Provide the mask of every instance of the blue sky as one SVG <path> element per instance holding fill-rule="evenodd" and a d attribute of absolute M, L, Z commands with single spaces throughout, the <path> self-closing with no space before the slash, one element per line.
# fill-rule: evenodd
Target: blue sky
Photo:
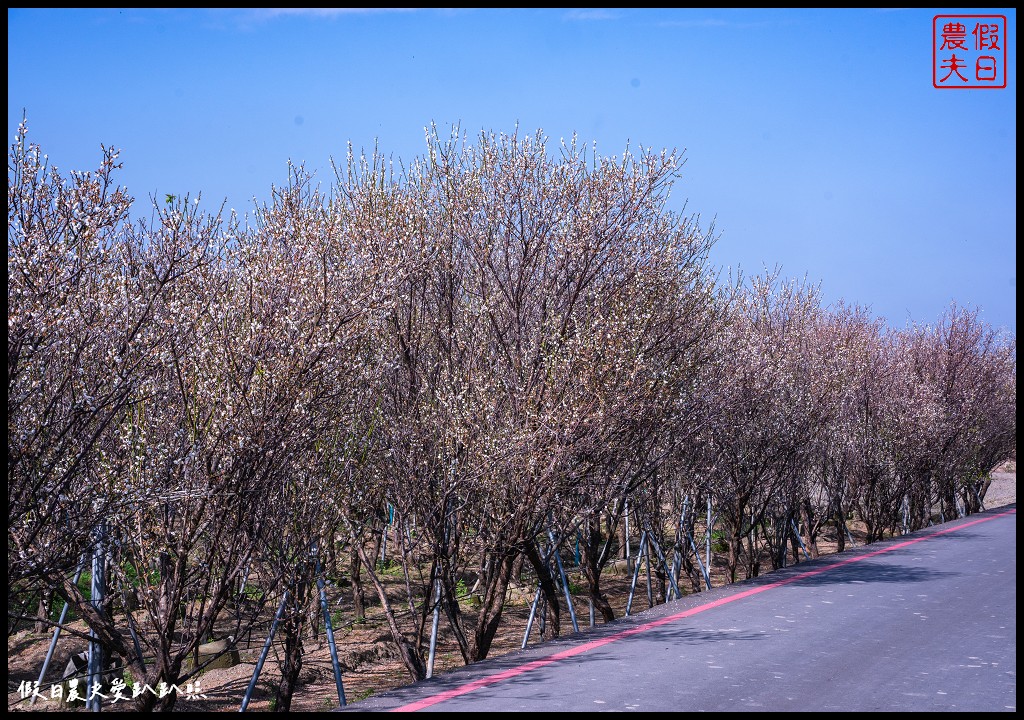
<path fill-rule="evenodd" d="M 242 213 L 270 199 L 271 186 L 286 181 L 288 160 L 313 168 L 325 186 L 331 184 L 330 158 L 344 159 L 348 142 L 407 161 L 424 153 L 424 125 L 478 132 L 543 131 L 554 143 L 575 133 L 603 155 L 619 155 L 627 145 L 685 149 L 686 162 L 671 205 L 714 221 L 720 235 L 711 262 L 752 275 L 769 268 L 820 283 L 825 300 L 864 304 L 894 327 L 935 322 L 951 302 L 981 309 L 986 323 L 1016 333 L 1016 26 L 1014 9 L 800 10 L 762 9 L 591 9 L 341 10 L 267 9 L 8 9 L 8 143 L 26 112 L 30 136 L 62 171 L 95 169 L 103 143 L 122 149 L 120 180 L 137 199 L 139 215 L 146 215 L 149 195 L 200 193 L 211 208 L 223 201 Z M 936 89 L 932 83 L 933 15 L 1006 15 L 1006 89 Z"/>

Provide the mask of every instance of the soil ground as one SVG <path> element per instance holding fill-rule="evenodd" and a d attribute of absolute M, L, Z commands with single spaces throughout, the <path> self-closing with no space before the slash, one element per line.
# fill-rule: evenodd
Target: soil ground
<path fill-rule="evenodd" d="M 349 703 L 411 682 L 390 642 L 379 604 L 371 604 L 365 624 L 343 624 L 334 630 L 343 675 L 344 690 Z M 85 649 L 85 641 L 62 635 L 41 690 L 44 697 L 31 706 L 19 693 L 20 683 L 38 678 L 53 632 L 38 634 L 27 628 L 8 635 L 8 710 L 54 711 L 68 709 L 49 698 L 50 687 L 59 677 L 72 654 Z M 241 662 L 233 667 L 206 671 L 200 678 L 201 692 L 206 698 L 178 699 L 176 710 L 219 711 L 238 712 L 265 638 L 254 635 L 238 642 Z M 328 645 L 321 630 L 319 640 L 307 639 L 300 684 L 292 701 L 292 711 L 327 711 L 339 706 Z M 534 587 L 514 588 L 490 655 L 497 656 L 520 647 L 527 622 Z M 1015 504 L 1015 461 L 992 472 L 993 483 L 985 498 L 986 509 Z M 277 645 L 268 656 L 248 711 L 269 711 L 273 688 L 279 679 Z M 624 614 L 631 578 L 619 562 L 618 573 L 609 568 L 602 577 L 603 588 L 619 618 Z M 442 615 L 434 672 L 436 676 L 463 664 L 453 639 L 444 632 L 446 624 Z M 589 609 L 585 599 L 574 603 L 581 631 L 585 633 L 589 623 Z M 638 583 L 632 611 L 636 612 L 648 608 L 645 582 Z M 724 563 L 714 563 L 711 583 L 716 587 L 726 583 Z M 352 601 L 345 592 L 338 591 L 337 598 L 332 598 L 332 607 L 340 607 L 343 613 Z M 131 711 L 131 701 L 104 704 L 104 711 Z M 822 554 L 836 552 L 835 542 L 827 539 L 818 546 Z M 563 632 L 572 628 L 568 616 L 562 619 Z M 535 624 L 530 644 L 540 641 Z M 856 525 L 851 528 L 855 540 L 859 540 Z"/>

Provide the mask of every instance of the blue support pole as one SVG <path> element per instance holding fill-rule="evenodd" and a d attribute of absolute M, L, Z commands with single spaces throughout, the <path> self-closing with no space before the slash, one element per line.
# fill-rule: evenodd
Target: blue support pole
<path fill-rule="evenodd" d="M 791 517 L 791 525 L 795 536 L 807 560 L 812 559 L 805 545 L 801 536 L 800 537 L 799 529 L 794 520 Z"/>
<path fill-rule="evenodd" d="M 536 614 L 537 607 L 542 593 L 541 585 L 539 582 L 531 608 L 521 647 L 521 649 L 525 649 L 527 646 L 529 637 Z"/>
<path fill-rule="evenodd" d="M 65 623 L 69 607 L 69 603 L 65 602 L 57 624 L 54 628 L 53 635 L 39 675 L 37 681 L 37 686 L 41 686 L 46 672 L 51 661 L 60 635 L 62 627 Z M 73 584 L 77 585 L 84 570 L 86 556 L 83 555 L 73 580 Z M 29 704 L 30 706 L 34 705 L 38 695 L 33 694 Z"/>
<path fill-rule="evenodd" d="M 332 622 L 327 599 L 324 579 L 321 573 L 321 566 L 318 555 L 316 559 L 317 580 L 320 600 L 330 652 L 340 706 L 345 707 L 347 703 L 344 691 L 340 666 L 338 658 Z"/>
<path fill-rule="evenodd" d="M 252 678 L 244 696 L 239 712 L 245 712 L 254 691 L 263 666 L 270 649 L 277 626 L 283 615 L 288 595 L 288 591 L 286 590 L 271 626 L 270 630 L 259 658 Z"/>
<path fill-rule="evenodd" d="M 629 516 L 629 504 L 628 498 L 624 500 L 624 526 L 625 548 L 625 555 L 627 570 L 631 562 L 630 545 Z"/>
<path fill-rule="evenodd" d="M 433 675 L 433 668 L 435 659 L 437 638 L 439 623 L 439 618 L 441 595 L 441 582 L 440 577 L 436 577 L 434 582 L 435 586 L 433 615 L 432 618 L 432 626 L 426 672 L 426 678 L 430 679 Z M 527 633 L 530 631 L 528 627 Z"/>
<path fill-rule="evenodd" d="M 97 638 L 95 631 L 90 629 L 90 639 L 88 659 L 88 673 L 86 703 L 86 709 L 100 713 L 102 702 L 99 693 L 102 683 L 103 659 L 103 649 Z M 105 524 L 101 522 L 96 531 L 96 544 L 92 560 L 92 570 L 90 603 L 97 612 L 102 612 L 105 587 L 105 552 L 104 548 L 105 530 Z"/>
<path fill-rule="evenodd" d="M 688 533 L 687 536 L 690 541 L 690 544 L 698 563 L 704 577 L 706 586 L 709 591 L 711 588 L 711 582 L 709 572 L 705 567 L 701 558 L 700 553 L 695 544 L 692 535 Z"/>
<path fill-rule="evenodd" d="M 568 582 L 560 557 L 555 540 L 553 532 L 549 529 L 548 534 L 553 547 L 553 552 L 557 567 L 559 573 L 562 581 L 563 591 L 568 607 L 574 632 L 579 633 L 579 628 L 578 623 L 570 594 Z"/>
<path fill-rule="evenodd" d="M 542 594 L 542 583 L 538 581 L 537 589 L 535 595 L 531 608 L 521 648 L 526 649 L 528 640 L 536 615 L 537 608 Z M 547 553 L 541 553 L 542 562 L 545 566 L 549 566 L 550 560 L 555 548 L 551 548 Z M 540 632 L 543 636 L 546 611 L 546 605 L 543 607 L 540 622 Z"/>
<path fill-rule="evenodd" d="M 629 617 L 636 585 L 638 578 L 640 565 L 640 561 L 646 545 L 647 537 L 646 532 L 641 532 L 640 544 L 638 548 L 637 561 L 634 567 L 629 594 L 625 611 L 625 616 Z"/>
<path fill-rule="evenodd" d="M 676 598 L 681 598 L 682 594 L 680 591 L 675 578 L 672 573 L 671 569 L 669 568 L 665 557 L 656 539 L 653 534 L 649 532 L 648 534 L 651 542 L 658 556 L 662 566 L 665 570 Z"/>
<path fill-rule="evenodd" d="M 710 572 L 711 562 L 711 546 L 713 523 L 711 498 L 709 496 L 707 500 L 706 541 L 706 555 L 705 566 Z"/>

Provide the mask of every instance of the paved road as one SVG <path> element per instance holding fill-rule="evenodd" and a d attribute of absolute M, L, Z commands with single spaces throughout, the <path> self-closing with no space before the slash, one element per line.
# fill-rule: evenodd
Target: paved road
<path fill-rule="evenodd" d="M 804 563 L 752 581 L 685 598 L 569 638 L 478 664 L 347 706 L 349 711 L 414 710 L 445 711 L 1016 711 L 1016 523 L 1015 504 L 928 529 L 912 535 Z"/>

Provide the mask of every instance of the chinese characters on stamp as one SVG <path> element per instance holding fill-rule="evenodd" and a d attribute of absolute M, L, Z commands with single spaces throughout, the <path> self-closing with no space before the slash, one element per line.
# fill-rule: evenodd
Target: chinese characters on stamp
<path fill-rule="evenodd" d="M 954 88 L 969 89 L 1006 87 L 1007 45 L 1007 21 L 1004 15 L 936 15 L 933 19 L 933 87 L 941 89 Z"/>

